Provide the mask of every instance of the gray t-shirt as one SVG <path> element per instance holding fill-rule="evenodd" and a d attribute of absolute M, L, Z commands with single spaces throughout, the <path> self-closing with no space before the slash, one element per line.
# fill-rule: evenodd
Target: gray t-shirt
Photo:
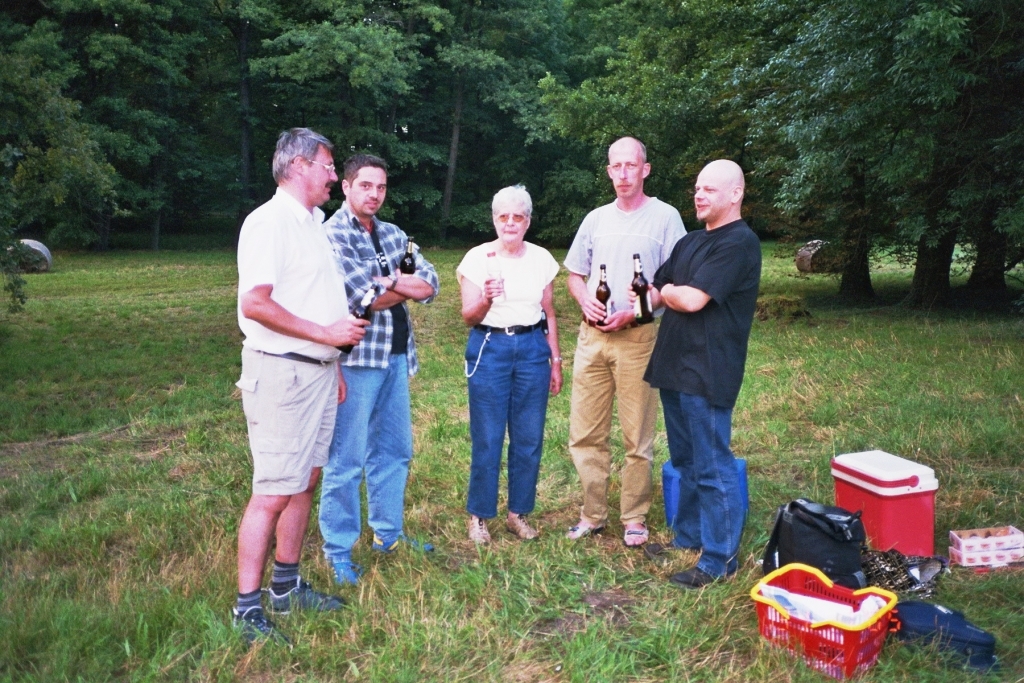
<path fill-rule="evenodd" d="M 673 206 L 652 197 L 640 209 L 627 213 L 618 208 L 614 202 L 591 211 L 582 222 L 564 263 L 569 271 L 588 278 L 588 290 L 593 296 L 599 283 L 600 265 L 606 264 L 609 286 L 612 292 L 610 313 L 630 308 L 627 290 L 633 277 L 633 253 L 639 253 L 646 278 L 652 282 L 655 271 L 668 259 L 676 242 L 686 234 L 680 214 Z"/>

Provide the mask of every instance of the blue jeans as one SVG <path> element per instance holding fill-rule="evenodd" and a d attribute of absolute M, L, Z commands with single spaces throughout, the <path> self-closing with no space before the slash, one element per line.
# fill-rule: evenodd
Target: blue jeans
<path fill-rule="evenodd" d="M 534 509 L 551 375 L 549 346 L 541 329 L 512 336 L 497 332 L 487 333 L 471 328 L 465 355 L 467 365 L 472 453 L 467 509 L 470 514 L 486 519 L 496 517 L 499 477 L 503 444 L 507 426 L 509 438 L 508 455 L 508 511 L 518 514 L 530 514 Z"/>
<path fill-rule="evenodd" d="M 351 550 L 361 533 L 360 486 L 365 472 L 368 504 L 368 524 L 386 546 L 403 534 L 404 495 L 413 446 L 406 355 L 391 355 L 387 369 L 342 366 L 342 371 L 347 387 L 347 399 L 338 407 L 336 424 L 327 465 L 323 468 L 319 520 L 326 558 L 333 563 L 351 560 Z"/>
<path fill-rule="evenodd" d="M 697 568 L 713 576 L 731 574 L 739 568 L 737 558 L 745 517 L 745 513 L 739 480 L 730 446 L 732 409 L 713 406 L 703 397 L 662 389 L 660 391 L 672 464 L 680 473 L 678 506 L 672 527 L 675 534 L 674 546 L 703 550 Z"/>

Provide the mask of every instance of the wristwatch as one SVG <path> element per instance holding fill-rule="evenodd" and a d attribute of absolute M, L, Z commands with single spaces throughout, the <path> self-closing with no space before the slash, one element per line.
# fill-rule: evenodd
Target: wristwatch
<path fill-rule="evenodd" d="M 390 291 L 394 291 L 397 285 L 398 280 L 398 276 L 392 274 L 390 283 L 386 290 Z"/>

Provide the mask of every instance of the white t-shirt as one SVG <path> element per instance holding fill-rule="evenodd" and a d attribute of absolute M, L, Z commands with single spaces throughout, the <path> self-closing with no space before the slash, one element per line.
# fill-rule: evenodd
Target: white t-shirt
<path fill-rule="evenodd" d="M 586 277 L 588 291 L 593 296 L 599 283 L 599 268 L 601 263 L 607 264 L 608 282 L 612 294 L 610 302 L 611 312 L 631 308 L 627 290 L 633 278 L 633 253 L 639 253 L 645 277 L 651 283 L 656 271 L 669 257 L 675 245 L 686 233 L 678 210 L 652 196 L 637 211 L 624 212 L 613 202 L 591 211 L 583 220 L 564 262 L 569 271 Z M 660 308 L 655 315 L 659 315 L 664 311 Z"/>
<path fill-rule="evenodd" d="M 508 327 L 518 325 L 532 325 L 540 321 L 542 314 L 541 300 L 544 288 L 553 281 L 559 271 L 559 265 L 547 250 L 525 241 L 526 252 L 519 258 L 505 258 L 499 254 L 500 277 L 504 282 L 504 296 L 493 302 L 482 324 L 494 327 Z M 487 253 L 498 250 L 489 243 L 472 248 L 464 257 L 457 268 L 458 275 L 483 290 L 485 281 L 491 278 L 487 270 Z"/>
<path fill-rule="evenodd" d="M 336 358 L 339 354 L 337 348 L 281 334 L 243 316 L 241 309 L 241 296 L 260 284 L 273 286 L 271 298 L 285 309 L 298 317 L 326 326 L 348 315 L 344 275 L 339 270 L 329 241 L 323 227 L 324 213 L 317 207 L 312 214 L 297 200 L 280 188 L 270 200 L 253 211 L 246 219 L 240 232 L 238 249 L 239 295 L 237 310 L 239 326 L 245 336 L 244 347 L 269 353 L 280 354 L 292 352 L 324 360 Z"/>

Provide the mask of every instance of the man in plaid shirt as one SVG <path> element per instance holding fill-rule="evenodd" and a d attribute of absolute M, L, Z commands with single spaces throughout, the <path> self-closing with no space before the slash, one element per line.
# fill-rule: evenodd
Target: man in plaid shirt
<path fill-rule="evenodd" d="M 415 274 L 400 274 L 398 266 L 409 237 L 396 225 L 379 220 L 375 215 L 385 200 L 387 185 L 386 163 L 378 157 L 358 153 L 344 162 L 342 188 L 347 200 L 325 225 L 341 270 L 345 273 L 349 310 L 355 310 L 368 289 L 375 287 L 380 294 L 371 306 L 373 313 L 364 338 L 341 363 L 348 394 L 340 404 L 328 464 L 324 466 L 319 519 L 326 558 L 332 563 L 339 584 L 357 584 L 361 568 L 352 561 L 351 550 L 361 533 L 360 484 L 365 473 L 368 503 L 368 522 L 374 533 L 372 550 L 390 554 L 402 544 L 426 552 L 434 547 L 406 537 L 403 532 L 404 494 L 413 448 L 408 378 L 418 371 L 415 343 L 406 299 L 429 303 L 438 293 L 438 278 L 434 267 L 417 253 Z"/>

